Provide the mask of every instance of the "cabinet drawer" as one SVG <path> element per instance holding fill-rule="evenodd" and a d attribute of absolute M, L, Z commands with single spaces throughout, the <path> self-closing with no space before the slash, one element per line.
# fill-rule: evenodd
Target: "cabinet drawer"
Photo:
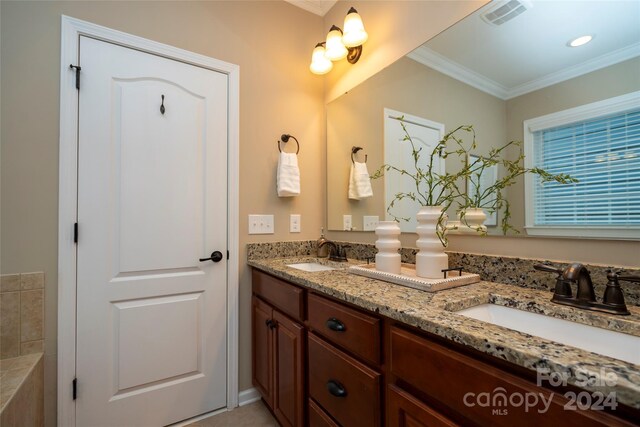
<path fill-rule="evenodd" d="M 454 427 L 458 425 L 437 412 L 421 401 L 405 391 L 390 384 L 387 389 L 387 427 Z"/>
<path fill-rule="evenodd" d="M 253 270 L 252 275 L 252 282 L 253 292 L 269 302 L 281 311 L 297 320 L 302 321 L 304 316 L 304 290 L 296 286 L 257 270 Z"/>
<path fill-rule="evenodd" d="M 314 294 L 308 294 L 308 324 L 312 329 L 332 342 L 375 364 L 380 364 L 380 320 L 374 317 Z"/>
<path fill-rule="evenodd" d="M 311 333 L 308 340 L 309 374 L 309 395 L 317 402 L 336 420 L 344 427 L 380 426 L 380 374 L 335 348 L 320 338 Z"/>
<path fill-rule="evenodd" d="M 621 420 L 602 412 L 585 410 L 575 411 L 567 411 L 564 407 L 568 400 L 562 395 L 537 386 L 533 383 L 423 337 L 393 326 L 390 331 L 390 351 L 389 362 L 390 372 L 409 384 L 450 408 L 456 413 L 477 425 L 510 427 L 514 425 L 537 427 L 541 425 L 555 425 L 583 427 L 590 426 L 611 426 L 630 425 Z M 537 397 L 537 405 L 531 404 L 528 408 L 520 399 Z M 491 404 L 482 404 L 482 395 L 491 397 Z M 515 404 L 509 402 L 520 402 Z"/>
<path fill-rule="evenodd" d="M 323 409 L 318 406 L 311 398 L 308 402 L 309 410 L 309 427 L 339 427 L 339 425 L 334 422 L 329 415 L 325 413 Z"/>

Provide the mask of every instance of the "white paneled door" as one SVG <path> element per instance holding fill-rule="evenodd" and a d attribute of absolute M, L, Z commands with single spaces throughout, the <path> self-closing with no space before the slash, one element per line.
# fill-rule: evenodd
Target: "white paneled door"
<path fill-rule="evenodd" d="M 413 142 L 416 150 L 421 150 L 418 167 L 424 171 L 428 169 L 430 155 L 444 135 L 444 125 L 421 117 L 411 115 L 385 108 L 384 113 L 384 163 L 393 165 L 412 174 L 416 172 L 411 143 L 405 139 L 407 135 L 403 129 L 402 123 Z M 395 173 L 386 173 L 384 177 L 385 195 L 385 206 L 389 206 L 398 192 L 415 192 L 415 182 L 408 176 Z M 406 198 L 396 203 L 392 211 L 397 218 L 408 218 L 408 221 L 400 221 L 400 227 L 403 232 L 415 232 L 417 224 L 416 215 L 421 206 L 420 202 Z M 436 158 L 433 167 L 433 171 L 440 174 L 445 172 L 444 159 Z M 388 212 L 385 219 L 390 220 L 394 219 Z"/>
<path fill-rule="evenodd" d="M 77 389 L 76 414 L 78 426 L 162 426 L 226 406 L 227 374 L 227 286 L 227 75 L 196 66 L 82 36 L 80 42 L 81 88 L 79 92 L 77 296 Z"/>

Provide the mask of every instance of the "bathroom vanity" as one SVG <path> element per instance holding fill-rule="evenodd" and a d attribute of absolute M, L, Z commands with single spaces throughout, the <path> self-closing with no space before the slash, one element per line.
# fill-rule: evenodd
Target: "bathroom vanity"
<path fill-rule="evenodd" d="M 633 425 L 640 420 L 640 368 L 638 364 L 603 356 L 462 316 L 455 311 L 486 303 L 521 308 L 578 322 L 600 324 L 630 334 L 640 334 L 640 310 L 633 306 L 629 317 L 576 313 L 575 309 L 552 305 L 546 292 L 489 282 L 483 282 L 437 293 L 428 293 L 347 273 L 341 263 L 320 262 L 335 267 L 333 271 L 300 272 L 287 264 L 318 261 L 308 257 L 298 258 L 251 260 L 253 289 L 252 309 L 253 383 L 282 426 L 484 426 L 543 425 L 616 426 Z M 585 373 L 597 377 L 603 368 L 616 380 L 586 383 L 580 380 Z M 616 410 L 571 410 L 578 407 L 598 408 L 607 396 L 615 396 Z M 595 401 L 601 393 L 602 402 Z M 561 385 L 554 381 L 562 377 Z"/>

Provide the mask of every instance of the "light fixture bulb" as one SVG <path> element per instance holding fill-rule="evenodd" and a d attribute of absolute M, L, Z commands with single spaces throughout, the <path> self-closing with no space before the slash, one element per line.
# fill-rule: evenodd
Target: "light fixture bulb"
<path fill-rule="evenodd" d="M 578 47 L 586 44 L 590 42 L 593 38 L 593 36 L 589 35 L 585 35 L 572 40 L 568 43 L 568 46 L 573 47 Z"/>
<path fill-rule="evenodd" d="M 310 71 L 315 74 L 322 75 L 327 73 L 332 70 L 333 64 L 330 60 L 325 57 L 325 49 L 322 43 L 318 43 L 313 51 L 311 64 L 310 65 Z"/>
<path fill-rule="evenodd" d="M 326 41 L 326 46 L 325 57 L 332 61 L 337 61 L 345 58 L 349 52 L 342 42 L 342 32 L 340 28 L 334 25 L 333 25 L 330 30 L 327 36 Z"/>
<path fill-rule="evenodd" d="M 348 48 L 359 46 L 365 43 L 368 39 L 368 35 L 364 28 L 362 20 L 356 9 L 351 7 L 346 16 L 344 22 L 344 33 L 342 37 L 342 43 Z"/>

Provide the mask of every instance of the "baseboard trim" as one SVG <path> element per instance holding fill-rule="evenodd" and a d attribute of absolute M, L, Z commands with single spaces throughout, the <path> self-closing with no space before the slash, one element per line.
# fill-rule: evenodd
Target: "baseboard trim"
<path fill-rule="evenodd" d="M 240 392 L 238 398 L 238 402 L 239 406 L 243 406 L 257 401 L 261 399 L 260 395 L 256 388 L 250 388 Z"/>

